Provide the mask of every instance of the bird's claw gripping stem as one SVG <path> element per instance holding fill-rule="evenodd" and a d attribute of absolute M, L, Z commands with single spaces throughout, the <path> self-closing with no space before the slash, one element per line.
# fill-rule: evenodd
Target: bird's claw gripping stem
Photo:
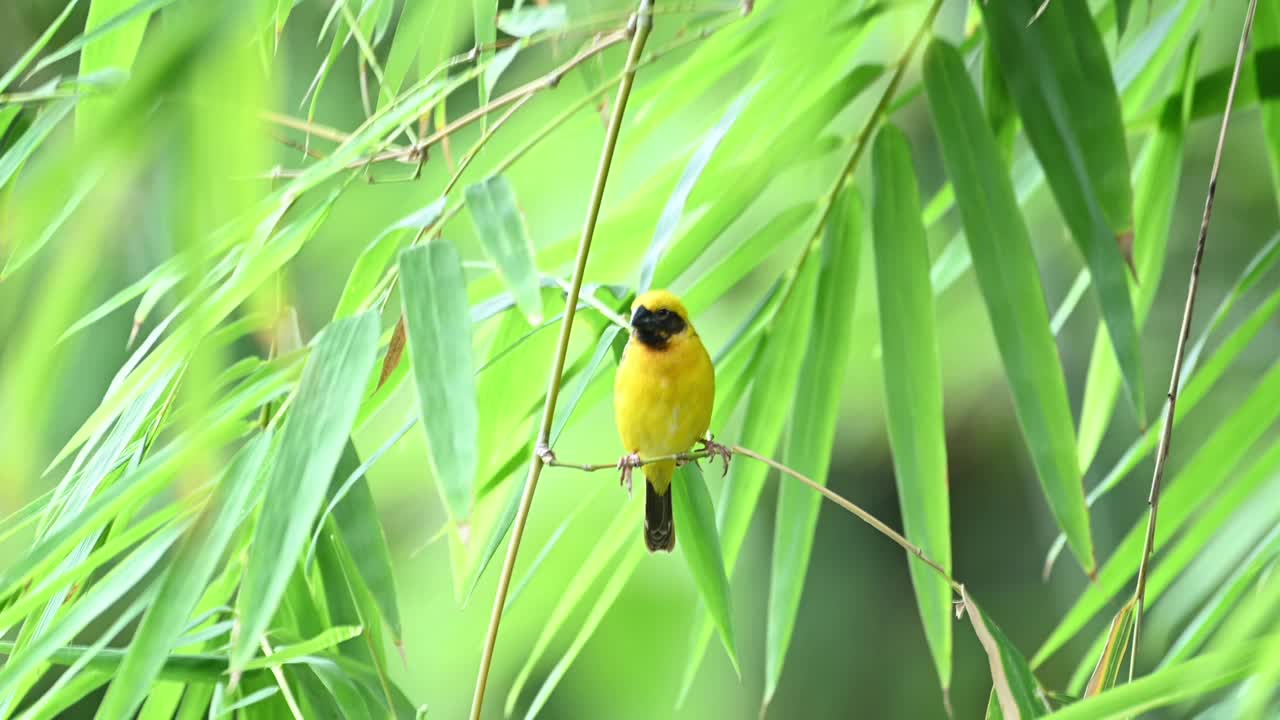
<path fill-rule="evenodd" d="M 623 456 L 619 461 L 617 466 L 620 471 L 620 485 L 626 487 L 629 499 L 632 493 L 632 474 L 634 469 L 640 467 L 642 463 L 640 456 L 636 453 Z"/>
<path fill-rule="evenodd" d="M 717 457 L 721 459 L 723 464 L 722 476 L 727 474 L 729 464 L 732 454 L 732 450 L 727 446 L 721 444 L 714 441 L 713 437 L 709 433 L 707 437 L 700 440 L 703 445 L 701 451 L 707 452 L 709 457 L 713 458 Z"/>

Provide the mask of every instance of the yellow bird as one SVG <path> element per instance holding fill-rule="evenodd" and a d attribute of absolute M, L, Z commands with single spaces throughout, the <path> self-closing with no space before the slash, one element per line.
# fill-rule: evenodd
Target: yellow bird
<path fill-rule="evenodd" d="M 676 464 L 672 459 L 641 465 L 644 459 L 688 452 L 698 440 L 727 463 L 727 451 L 707 436 L 714 402 L 715 384 L 713 364 L 679 299 L 663 289 L 640 294 L 632 305 L 631 334 L 616 374 L 614 391 L 615 421 L 627 455 L 619 461 L 623 484 L 630 490 L 632 468 L 641 467 L 646 479 L 646 507 L 644 537 L 649 551 L 671 551 L 676 543 L 670 487 Z"/>

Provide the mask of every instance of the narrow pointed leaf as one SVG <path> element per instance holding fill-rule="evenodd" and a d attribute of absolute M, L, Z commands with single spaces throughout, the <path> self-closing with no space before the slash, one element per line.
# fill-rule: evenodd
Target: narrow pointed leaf
<path fill-rule="evenodd" d="M 883 127 L 873 147 L 872 162 L 875 192 L 872 217 L 880 323 L 887 423 L 905 535 L 948 572 L 951 568 L 950 511 L 941 372 L 934 323 L 933 293 L 930 285 L 928 247 L 921 214 L 913 160 L 906 136 L 894 125 Z M 949 584 L 926 565 L 911 560 L 909 565 L 926 636 L 944 690 L 950 686 L 952 632 L 952 592 Z"/>
<path fill-rule="evenodd" d="M 850 354 L 860 254 L 865 221 L 860 197 L 850 188 L 837 201 L 823 239 L 822 260 L 814 306 L 813 325 L 821 329 L 803 360 L 792 409 L 793 425 L 784 454 L 786 464 L 825 485 L 830 464 L 838 416 L 843 393 L 832 390 L 843 386 Z M 797 483 L 784 483 L 779 486 L 766 631 L 766 652 L 764 705 L 768 705 L 777 688 L 799 610 L 822 497 Z"/>
<path fill-rule="evenodd" d="M 789 297 L 774 316 L 760 356 L 750 377 L 752 384 L 740 445 L 769 457 L 778 445 L 791 403 L 795 395 L 803 353 L 795 353 L 795 348 L 806 347 L 810 330 L 819 264 L 812 255 L 801 269 Z M 717 506 L 717 519 L 726 572 L 732 575 L 768 473 L 767 465 L 739 460 L 732 463 Z M 690 637 L 690 648 L 684 655 L 688 660 L 679 696 L 682 701 L 691 686 L 714 629 L 714 623 L 706 608 L 700 606 L 695 612 L 695 628 Z M 717 404 L 716 419 L 720 419 L 720 408 Z"/>
<path fill-rule="evenodd" d="M 328 628 L 316 636 L 295 644 L 274 647 L 271 655 L 258 658 L 246 664 L 244 670 L 262 669 L 279 666 L 297 659 L 322 651 L 359 636 L 363 629 L 357 626 L 338 626 Z"/>
<path fill-rule="evenodd" d="M 400 261 L 405 318 L 421 420 L 426 433 L 432 471 L 452 518 L 457 522 L 468 517 L 473 499 L 473 485 L 478 461 L 476 451 L 478 416 L 471 349 L 471 330 L 462 266 L 456 250 L 444 240 L 403 251 Z"/>
<path fill-rule="evenodd" d="M 1274 3 L 1261 2 L 1256 7 L 1254 25 L 1255 38 L 1252 44 L 1259 48 L 1269 48 L 1270 52 L 1255 54 L 1256 72 L 1264 144 L 1270 166 L 1275 199 L 1280 203 L 1280 6 Z"/>
<path fill-rule="evenodd" d="M 445 198 L 441 197 L 419 210 L 403 218 L 381 232 L 362 252 L 354 264 L 334 313 L 334 319 L 352 316 L 368 306 L 382 278 L 393 259 L 408 230 L 420 230 L 434 224 L 444 210 Z"/>
<path fill-rule="evenodd" d="M 1244 679 L 1258 669 L 1265 645 L 1257 642 L 1246 642 L 1231 648 L 1208 653 L 1175 665 L 1170 666 L 1116 687 L 1095 697 L 1085 699 L 1062 708 L 1047 717 L 1053 720 L 1116 720 L 1142 716 L 1146 711 L 1174 705 Z"/>
<path fill-rule="evenodd" d="M 964 609 L 987 657 L 993 685 L 994 709 L 989 705 L 987 717 L 1008 720 L 1030 719 L 1044 716 L 1048 711 L 1041 697 L 1040 687 L 1025 658 L 987 614 L 979 608 L 966 592 L 963 596 Z"/>
<path fill-rule="evenodd" d="M 499 13 L 496 26 L 505 33 L 517 37 L 527 37 L 542 32 L 563 27 L 568 23 L 568 15 L 565 5 L 558 3 L 544 5 L 520 7 Z"/>
<path fill-rule="evenodd" d="M 688 161 L 659 218 L 654 236 L 642 261 L 637 293 L 643 293 L 650 289 L 657 267 L 673 237 L 694 187 L 719 145 L 740 115 L 746 108 L 761 86 L 756 84 L 739 95 L 725 111 L 719 122 L 707 133 L 698 149 Z"/>
<path fill-rule="evenodd" d="M 267 630 L 308 540 L 312 523 L 319 512 L 343 448 L 352 428 L 364 388 L 363 378 L 372 370 L 376 351 L 378 318 L 372 312 L 332 323 L 315 340 L 266 481 L 261 511 L 236 606 L 242 625 L 231 653 L 231 667 L 239 671 L 258 651 L 259 640 Z"/>
<path fill-rule="evenodd" d="M 99 717 L 131 717 L 142 703 L 158 677 L 166 657 L 179 645 L 179 637 L 234 533 L 241 523 L 252 500 L 262 471 L 263 461 L 271 444 L 271 436 L 263 434 L 253 439 L 235 457 L 219 483 L 215 501 L 209 505 L 181 543 L 173 560 L 160 582 L 154 602 L 149 606 L 98 710 Z"/>
<path fill-rule="evenodd" d="M 1084 697 L 1094 696 L 1116 685 L 1121 673 L 1124 669 L 1135 620 L 1137 595 L 1135 595 L 1121 609 L 1113 619 L 1109 629 L 1103 651 L 1085 688 Z"/>
<path fill-rule="evenodd" d="M 1054 1 L 1032 22 L 1039 0 L 1010 0 L 980 5 L 1000 72 L 1004 75 L 1027 136 L 1043 168 L 1058 205 L 1090 271 L 1093 285 L 1131 402 L 1140 421 L 1145 422 L 1141 372 L 1140 339 L 1136 330 L 1122 246 L 1131 242 L 1133 229 L 1133 196 L 1129 183 L 1130 171 L 1120 104 L 1102 39 L 1086 4 Z"/>
<path fill-rule="evenodd" d="M 503 175 L 497 175 L 465 188 L 466 203 L 482 245 L 513 295 L 519 308 L 532 326 L 542 323 L 543 313 L 539 275 L 535 265 L 533 244 L 511 185 Z"/>
<path fill-rule="evenodd" d="M 85 38 L 91 38 L 94 31 L 106 28 L 109 24 L 120 23 L 114 30 L 86 42 L 80 51 L 79 76 L 86 77 L 109 68 L 126 71 L 131 69 L 152 11 L 148 6 L 158 7 L 166 2 L 139 2 L 135 0 L 91 0 L 85 26 Z M 87 98 L 78 105 L 76 121 L 77 132 L 82 135 L 98 131 L 98 127 L 109 115 L 112 102 L 110 98 Z M 124 22 L 119 22 L 131 14 L 136 16 Z"/>
<path fill-rule="evenodd" d="M 1208 438 L 1200 444 L 1193 457 L 1171 478 L 1166 481 L 1161 497 L 1159 523 L 1156 528 L 1155 547 L 1158 552 L 1189 518 L 1227 481 L 1235 478 L 1233 470 L 1254 444 L 1280 416 L 1280 363 L 1275 363 L 1250 390 L 1244 401 L 1226 417 Z M 1082 629 L 1137 573 L 1145 540 L 1146 520 L 1145 515 L 1132 526 L 1098 574 L 1096 582 L 1089 585 L 1046 640 L 1033 659 L 1034 664 L 1039 665 Z"/>
<path fill-rule="evenodd" d="M 695 463 L 689 463 L 678 469 L 677 476 L 671 486 L 674 520 L 681 533 L 680 538 L 681 549 L 704 604 L 710 613 L 735 671 L 739 670 L 733 625 L 728 581 L 715 523 L 715 512 L 700 469 Z"/>
<path fill-rule="evenodd" d="M 941 41 L 934 41 L 926 52 L 924 70 L 926 90 L 947 171 L 955 188 L 962 219 L 975 270 L 1012 391 L 1017 416 L 1054 517 L 1066 535 L 1073 553 L 1086 572 L 1093 573 L 1095 562 L 1081 474 L 1078 468 L 1073 424 L 1061 362 L 1049 328 L 1049 317 L 1027 229 L 994 141 L 957 50 Z"/>

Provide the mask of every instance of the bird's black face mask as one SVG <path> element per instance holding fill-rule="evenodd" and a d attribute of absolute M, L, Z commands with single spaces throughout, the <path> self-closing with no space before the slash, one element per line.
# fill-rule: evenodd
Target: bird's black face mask
<path fill-rule="evenodd" d="M 685 320 L 678 314 L 667 309 L 652 311 L 642 305 L 636 309 L 631 320 L 634 337 L 646 346 L 656 350 L 661 350 L 665 349 L 671 337 L 683 332 L 686 326 Z"/>

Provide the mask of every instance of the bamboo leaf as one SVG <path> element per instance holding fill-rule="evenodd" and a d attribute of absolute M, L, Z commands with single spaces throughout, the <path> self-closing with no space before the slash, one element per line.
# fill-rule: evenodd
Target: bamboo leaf
<path fill-rule="evenodd" d="M 24 646 L 13 654 L 0 669 L 0 698 L 14 699 L 15 687 L 30 680 L 30 674 L 40 672 L 42 663 L 51 657 L 58 649 L 67 644 L 92 622 L 99 619 L 125 594 L 137 586 L 179 535 L 182 525 L 174 525 L 153 535 L 98 581 L 46 628 L 43 633 L 35 636 Z"/>
<path fill-rule="evenodd" d="M 674 518 L 681 531 L 681 547 L 699 593 L 715 624 L 735 671 L 740 673 L 732 621 L 728 580 L 715 523 L 715 512 L 700 469 L 694 462 L 678 468 L 678 476 L 671 486 Z"/>
<path fill-rule="evenodd" d="M 311 526 L 320 509 L 331 479 L 354 422 L 364 387 L 362 380 L 374 366 L 377 337 L 377 316 L 368 313 L 332 323 L 318 336 L 304 372 L 265 485 L 262 510 L 249 551 L 249 557 L 236 607 L 242 624 L 230 655 L 232 671 L 241 671 L 257 651 L 259 640 L 268 628 L 306 544 Z"/>
<path fill-rule="evenodd" d="M 990 41 L 1027 135 L 1069 228 L 1086 262 L 1132 405 L 1141 423 L 1145 423 L 1140 347 L 1124 264 L 1133 230 L 1133 199 L 1129 181 L 1129 164 L 1119 100 L 1102 39 L 1085 4 L 1052 2 L 1040 16 L 1030 22 L 1037 9 L 1037 0 L 1011 0 L 980 5 Z"/>
<path fill-rule="evenodd" d="M 1256 83 L 1260 100 L 1261 121 L 1265 147 L 1270 166 L 1275 197 L 1280 203 L 1280 79 L 1280 34 L 1280 8 L 1273 3 L 1258 3 L 1254 23 L 1254 46 L 1260 48 L 1271 47 L 1267 54 L 1260 51 L 1254 54 L 1254 64 L 1256 68 Z"/>
<path fill-rule="evenodd" d="M 86 77 L 110 68 L 126 71 L 130 70 L 136 57 L 151 12 L 173 0 L 155 0 L 139 2 L 135 0 L 91 0 L 85 26 L 85 40 L 80 50 L 79 76 Z M 107 120 L 112 102 L 109 98 L 86 98 L 78 105 L 76 122 L 78 135 L 99 132 L 99 126 Z M 103 30 L 103 35 L 93 37 L 94 30 Z M 113 28 L 110 33 L 105 32 L 108 27 Z"/>
<path fill-rule="evenodd" d="M 876 138 L 872 156 L 874 184 L 873 227 L 880 323 L 887 423 L 906 537 L 949 572 L 951 567 L 950 512 L 941 373 L 934 324 L 933 293 L 930 285 L 928 248 L 920 208 L 914 165 L 908 140 L 894 125 L 886 125 Z M 950 685 L 952 636 L 951 629 L 952 593 L 949 584 L 923 563 L 908 561 L 927 640 L 945 694 Z"/>
<path fill-rule="evenodd" d="M 193 528 L 182 541 L 171 564 L 160 581 L 154 602 L 150 604 L 98 710 L 98 717 L 130 717 L 136 712 L 157 679 L 167 657 L 180 643 L 178 639 L 234 533 L 251 505 L 271 439 L 270 435 L 262 434 L 250 441 L 232 461 L 218 485 L 217 498 L 203 512 Z"/>
<path fill-rule="evenodd" d="M 964 608 L 987 657 L 993 684 L 993 702 L 988 709 L 988 718 L 1003 718 L 1009 720 L 1029 719 L 1043 716 L 1049 711 L 1041 698 L 1041 689 L 1025 658 L 991 619 L 975 604 L 966 591 L 963 595 Z"/>
<path fill-rule="evenodd" d="M 279 646 L 275 648 L 270 656 L 260 657 L 245 664 L 244 670 L 262 669 L 279 666 L 330 648 L 360 635 L 363 629 L 358 626 L 337 626 L 329 628 L 312 638 L 295 644 Z"/>
<path fill-rule="evenodd" d="M 674 235 L 694 186 L 705 169 L 719 145 L 761 86 L 759 82 L 740 94 L 725 111 L 720 120 L 706 135 L 698 149 L 689 160 L 660 215 L 654 235 L 642 261 L 639 280 L 637 286 L 637 294 L 642 294 L 651 288 L 656 269 Z"/>
<path fill-rule="evenodd" d="M 462 267 L 456 250 L 447 242 L 437 241 L 402 252 L 400 260 L 405 318 L 422 423 L 426 433 L 431 467 L 452 518 L 459 522 L 468 516 L 473 501 L 473 485 L 477 467 L 476 442 L 478 430 L 478 414 L 471 353 L 471 331 Z"/>
<path fill-rule="evenodd" d="M 945 165 L 955 190 L 977 277 L 1011 386 L 1017 416 L 1049 504 L 1076 557 L 1086 572 L 1094 572 L 1095 562 L 1069 403 L 1061 363 L 1049 329 L 1049 318 L 1027 229 L 994 141 L 958 53 L 942 41 L 934 41 L 926 52 L 924 69 L 926 90 Z"/>
<path fill-rule="evenodd" d="M 533 244 L 511 185 L 503 175 L 490 177 L 465 189 L 466 203 L 482 245 L 510 290 L 519 308 L 531 324 L 536 326 L 543 321 L 543 313 L 539 274 L 535 265 Z"/>
<path fill-rule="evenodd" d="M 538 33 L 563 27 L 568 23 L 568 15 L 565 5 L 558 3 L 534 6 L 520 7 L 499 13 L 497 17 L 497 28 L 508 35 L 524 38 Z"/>
<path fill-rule="evenodd" d="M 819 265 L 810 254 L 810 260 L 800 268 L 789 296 L 774 315 L 759 358 L 750 377 L 752 385 L 740 445 L 770 456 L 779 443 L 791 403 L 794 399 L 803 355 L 793 350 L 807 345 L 810 330 Z M 768 473 L 765 464 L 741 462 L 732 463 L 717 506 L 717 521 L 727 574 L 731 575 L 745 540 L 748 528 Z M 686 655 L 688 662 L 677 704 L 686 696 L 703 658 L 714 627 L 711 616 L 704 606 L 695 610 L 695 626 Z M 717 404 L 715 420 L 724 422 Z"/>
<path fill-rule="evenodd" d="M 638 543 L 633 543 L 621 553 L 612 575 L 596 599 L 594 605 L 582 624 L 566 652 L 548 674 L 525 715 L 525 720 L 533 720 L 545 705 L 552 692 L 593 633 L 624 587 L 645 555 L 643 546 Z"/>
<path fill-rule="evenodd" d="M 1138 716 L 1146 711 L 1179 703 L 1239 681 L 1255 671 L 1261 658 L 1263 645 L 1257 642 L 1247 642 L 1231 648 L 1209 653 L 1157 671 L 1128 683 L 1117 686 L 1097 696 L 1071 704 L 1047 716 L 1053 720 L 1116 720 Z"/>
<path fill-rule="evenodd" d="M 1094 696 L 1116 685 L 1125 664 L 1126 653 L 1134 627 L 1137 597 L 1135 594 L 1121 609 L 1113 619 L 1106 637 L 1105 645 L 1084 691 L 1084 697 Z"/>
<path fill-rule="evenodd" d="M 558 632 L 565 624 L 571 612 L 586 597 L 599 578 L 607 572 L 611 574 L 611 582 L 625 583 L 631 572 L 624 573 L 616 562 L 616 556 L 624 556 L 638 547 L 643 555 L 643 546 L 627 540 L 634 540 L 640 520 L 640 502 L 631 502 L 622 505 L 590 553 L 561 593 L 551 613 L 540 623 L 541 631 L 511 686 L 504 707 L 504 716 L 511 716 L 521 693 Z M 596 596 L 599 608 L 600 596 Z M 609 602 L 602 606 L 607 609 Z"/>
<path fill-rule="evenodd" d="M 1159 523 L 1157 527 L 1154 546 L 1158 548 L 1167 543 L 1187 519 L 1229 479 L 1236 476 L 1231 472 L 1253 445 L 1280 416 L 1280 363 L 1275 363 L 1250 391 L 1244 400 L 1197 449 L 1195 454 L 1175 476 L 1166 482 L 1161 497 Z M 1033 660 L 1033 664 L 1039 665 L 1071 638 L 1118 592 L 1125 588 L 1138 569 L 1145 540 L 1146 520 L 1144 516 L 1136 522 L 1098 573 L 1097 580 L 1088 587 L 1045 641 Z"/>
<path fill-rule="evenodd" d="M 438 220 L 444 209 L 445 198 L 441 197 L 422 208 L 396 222 L 381 232 L 362 252 L 355 262 L 334 313 L 334 320 L 356 314 L 369 305 L 387 268 L 395 256 L 399 245 L 407 230 L 420 230 L 431 226 Z"/>
<path fill-rule="evenodd" d="M 0 92 L 2 94 L 44 48 L 61 27 L 67 18 L 79 3 L 79 0 L 69 0 L 58 15 L 28 49 L 0 78 Z M 4 133 L 7 122 L 0 122 L 0 138 Z M 6 109 L 15 114 L 20 107 L 15 104 Z"/>
<path fill-rule="evenodd" d="M 493 59 L 494 52 L 493 47 L 497 38 L 497 31 L 496 22 L 498 6 L 497 0 L 472 0 L 474 37 L 474 47 L 479 51 L 480 59 L 480 65 L 488 65 Z M 477 85 L 478 94 L 478 107 L 488 105 L 491 89 L 490 83 L 480 81 Z M 487 115 L 482 118 L 482 132 L 487 131 Z"/>
<path fill-rule="evenodd" d="M 825 231 L 812 325 L 823 330 L 815 334 L 801 368 L 791 415 L 794 419 L 784 454 L 788 466 L 825 485 L 830 464 L 842 393 L 832 390 L 844 384 L 851 348 L 860 251 L 865 222 L 861 199 L 851 188 L 841 195 Z M 779 486 L 767 620 L 764 705 L 768 705 L 776 691 L 797 618 L 822 498 L 798 483 L 784 483 Z"/>
<path fill-rule="evenodd" d="M 368 589 L 382 617 L 389 626 L 394 640 L 399 644 L 403 634 L 391 555 L 366 474 L 371 463 L 377 460 L 389 445 L 370 456 L 366 462 L 361 463 L 353 443 L 349 439 L 334 476 L 329 504 L 324 515 L 331 510 L 345 547 L 353 559 L 353 566 Z M 405 432 L 400 432 L 392 438 L 401 438 Z"/>

